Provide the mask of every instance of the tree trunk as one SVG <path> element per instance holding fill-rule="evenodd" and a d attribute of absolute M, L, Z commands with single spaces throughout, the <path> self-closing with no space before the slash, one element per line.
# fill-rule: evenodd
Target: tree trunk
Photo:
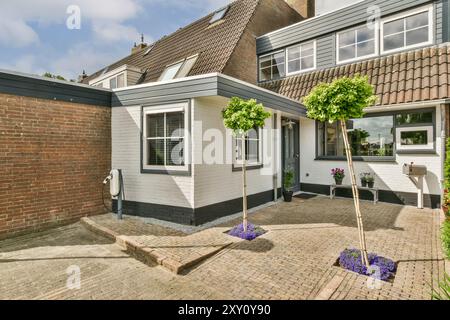
<path fill-rule="evenodd" d="M 246 157 L 246 136 L 244 133 L 242 136 L 242 146 L 241 150 L 242 154 L 242 163 L 243 193 L 243 225 L 244 231 L 246 234 L 248 227 L 248 222 L 247 201 L 247 187 L 246 170 L 246 166 L 247 162 Z"/>
<path fill-rule="evenodd" d="M 357 185 L 357 181 L 355 175 L 352 157 L 352 152 L 350 147 L 346 123 L 345 119 L 340 121 L 342 134 L 343 135 L 344 143 L 350 174 L 352 184 L 352 188 L 354 203 L 356 214 L 360 245 L 362 261 L 368 268 L 369 264 L 365 236 L 362 217 L 360 209 L 359 191 Z"/>

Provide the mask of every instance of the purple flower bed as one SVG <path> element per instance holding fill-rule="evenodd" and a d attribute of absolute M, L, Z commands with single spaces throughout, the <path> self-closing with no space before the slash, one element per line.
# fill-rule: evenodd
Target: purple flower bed
<path fill-rule="evenodd" d="M 368 254 L 369 263 L 372 268 L 367 269 L 367 267 L 362 263 L 361 254 L 360 250 L 356 249 L 346 249 L 340 254 L 339 261 L 340 266 L 346 269 L 363 275 L 372 276 L 380 280 L 387 281 L 394 276 L 396 270 L 396 266 L 395 262 L 391 260 L 377 255 L 373 253 Z"/>
<path fill-rule="evenodd" d="M 266 231 L 260 227 L 256 226 L 252 224 L 248 223 L 247 230 L 247 232 L 244 232 L 243 222 L 228 232 L 229 235 L 237 237 L 242 239 L 251 241 L 267 232 Z"/>

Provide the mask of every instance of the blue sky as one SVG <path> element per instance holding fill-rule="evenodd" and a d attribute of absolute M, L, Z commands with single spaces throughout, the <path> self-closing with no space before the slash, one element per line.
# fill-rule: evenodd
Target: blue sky
<path fill-rule="evenodd" d="M 147 43 L 156 40 L 227 4 L 231 0 L 33 0 L 0 1 L 0 69 L 6 69 L 37 74 L 48 72 L 61 75 L 69 79 L 75 79 L 84 69 L 90 73 L 129 54 L 132 44 L 139 41 L 139 34 L 144 32 Z M 77 5 L 80 9 L 81 29 L 69 30 L 65 24 L 69 16 L 66 11 L 70 5 Z M 318 13 L 328 11 L 357 0 L 317 0 Z"/>

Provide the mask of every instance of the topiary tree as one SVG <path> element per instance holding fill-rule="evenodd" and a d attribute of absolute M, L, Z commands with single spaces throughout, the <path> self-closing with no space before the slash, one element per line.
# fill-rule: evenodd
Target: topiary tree
<path fill-rule="evenodd" d="M 375 103 L 377 98 L 374 94 L 374 90 L 368 81 L 368 77 L 363 77 L 358 75 L 352 78 L 344 77 L 336 80 L 329 84 L 322 83 L 315 87 L 309 95 L 304 98 L 304 103 L 307 109 L 307 114 L 309 118 L 323 122 L 327 121 L 331 123 L 339 121 L 343 137 L 346 154 L 351 178 L 353 195 L 358 227 L 362 261 L 369 268 L 368 257 L 364 229 L 360 207 L 359 194 L 352 159 L 352 152 L 350 147 L 346 121 L 351 119 L 362 118 L 364 114 L 364 109 Z"/>
<path fill-rule="evenodd" d="M 266 112 L 262 104 L 258 104 L 256 100 L 252 99 L 248 100 L 244 100 L 237 97 L 232 97 L 229 104 L 222 112 L 225 127 L 231 129 L 235 137 L 240 137 L 242 145 L 241 149 L 243 164 L 242 170 L 243 182 L 243 220 L 244 232 L 247 232 L 248 219 L 247 204 L 247 190 L 246 167 L 247 162 L 246 153 L 246 141 L 248 137 L 248 132 L 253 129 L 257 130 L 265 126 L 265 120 L 271 116 L 271 112 Z"/>

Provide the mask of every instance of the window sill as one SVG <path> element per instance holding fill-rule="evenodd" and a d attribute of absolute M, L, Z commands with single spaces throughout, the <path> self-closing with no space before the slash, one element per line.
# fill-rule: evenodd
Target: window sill
<path fill-rule="evenodd" d="M 257 165 L 252 165 L 246 166 L 246 171 L 248 171 L 262 169 L 264 166 L 261 164 Z M 243 166 L 238 166 L 232 165 L 232 172 L 241 172 L 243 168 L 241 167 Z"/>
<path fill-rule="evenodd" d="M 190 177 L 191 175 L 191 171 L 190 167 L 188 170 L 176 170 L 156 169 L 146 169 L 142 168 L 141 170 L 141 174 L 150 174 L 161 175 L 180 176 L 185 176 Z"/>
<path fill-rule="evenodd" d="M 397 150 L 397 154 L 402 155 L 415 155 L 413 154 L 419 155 L 423 155 L 421 154 L 428 155 L 437 155 L 437 154 L 436 150 L 422 150 L 419 149 L 415 150 Z"/>
<path fill-rule="evenodd" d="M 395 157 L 378 157 L 380 158 L 372 157 L 353 157 L 353 161 L 356 162 L 381 162 L 392 163 L 396 163 L 396 161 Z M 346 162 L 348 158 L 342 157 L 317 157 L 313 160 L 316 161 L 341 161 Z"/>

